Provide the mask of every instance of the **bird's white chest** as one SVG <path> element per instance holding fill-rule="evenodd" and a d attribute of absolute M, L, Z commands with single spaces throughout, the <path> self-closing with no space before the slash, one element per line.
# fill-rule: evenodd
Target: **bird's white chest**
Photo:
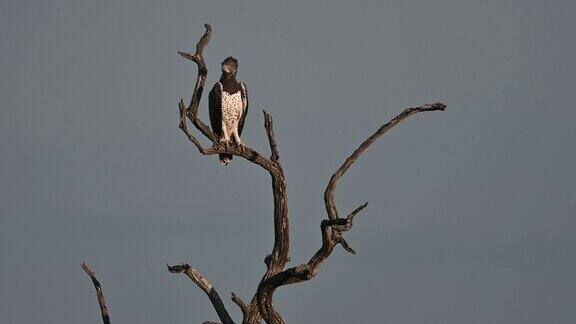
<path fill-rule="evenodd" d="M 241 96 L 241 92 L 239 91 L 234 94 L 229 94 L 225 91 L 222 91 L 222 118 L 227 127 L 236 127 L 237 123 L 241 116 L 243 111 L 243 104 Z"/>

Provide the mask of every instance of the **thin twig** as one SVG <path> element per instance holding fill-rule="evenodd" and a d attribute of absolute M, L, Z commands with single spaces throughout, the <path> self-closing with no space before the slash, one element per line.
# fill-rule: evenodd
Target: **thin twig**
<path fill-rule="evenodd" d="M 263 111 L 265 119 L 265 127 L 270 146 L 271 152 L 271 160 L 273 161 L 277 161 L 279 160 L 279 156 L 278 149 L 273 129 L 273 121 L 271 116 L 265 111 Z"/>
<path fill-rule="evenodd" d="M 186 119 L 187 115 L 187 110 L 185 107 L 182 99 L 180 99 L 179 105 L 179 109 L 180 119 L 179 128 L 184 132 L 188 139 L 190 141 L 196 146 L 200 153 L 204 154 L 207 152 L 206 151 L 202 146 L 198 139 L 195 137 L 188 131 Z"/>
<path fill-rule="evenodd" d="M 246 318 L 249 310 L 248 305 L 238 296 L 233 292 L 231 294 L 231 299 L 240 309 L 242 313 L 244 318 Z"/>

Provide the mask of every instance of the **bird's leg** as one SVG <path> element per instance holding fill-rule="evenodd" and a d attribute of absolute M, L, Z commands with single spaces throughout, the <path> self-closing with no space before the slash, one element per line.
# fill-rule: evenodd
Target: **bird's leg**
<path fill-rule="evenodd" d="M 222 136 L 219 141 L 220 141 L 220 143 L 225 145 L 225 147 L 230 140 L 230 135 L 224 121 L 222 121 Z"/>
<path fill-rule="evenodd" d="M 234 131 L 233 129 L 232 135 L 236 144 L 239 146 L 242 146 L 242 142 L 238 133 L 237 127 Z"/>

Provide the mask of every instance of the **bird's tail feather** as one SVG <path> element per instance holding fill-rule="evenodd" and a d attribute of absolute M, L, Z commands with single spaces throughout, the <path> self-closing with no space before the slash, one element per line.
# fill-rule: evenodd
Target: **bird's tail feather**
<path fill-rule="evenodd" d="M 222 165 L 228 165 L 233 158 L 233 155 L 229 154 L 219 154 L 219 160 Z"/>

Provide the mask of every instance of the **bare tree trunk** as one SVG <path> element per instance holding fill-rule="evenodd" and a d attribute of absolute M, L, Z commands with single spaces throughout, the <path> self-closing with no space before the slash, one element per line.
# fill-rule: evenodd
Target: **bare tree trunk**
<path fill-rule="evenodd" d="M 344 218 L 339 217 L 334 198 L 334 193 L 339 180 L 354 163 L 378 138 L 405 119 L 416 113 L 428 111 L 443 111 L 447 107 L 442 103 L 435 103 L 407 109 L 382 126 L 369 137 L 349 156 L 332 176 L 325 190 L 324 198 L 327 215 L 327 219 L 321 221 L 320 225 L 322 241 L 322 245 L 307 263 L 284 269 L 289 259 L 289 232 L 288 203 L 286 189 L 286 181 L 280 160 L 277 142 L 274 134 L 272 117 L 264 111 L 264 124 L 271 151 L 270 157 L 266 157 L 246 145 L 228 145 L 220 143 L 216 135 L 198 116 L 198 110 L 207 74 L 203 53 L 211 37 L 212 30 L 209 25 L 205 24 L 206 31 L 197 44 L 195 53 L 178 52 L 180 55 L 196 63 L 199 69 L 190 104 L 186 108 L 181 98 L 179 104 L 180 121 L 179 127 L 202 155 L 230 154 L 241 157 L 261 167 L 270 174 L 274 204 L 274 243 L 271 253 L 265 257 L 266 271 L 257 287 L 256 292 L 248 304 L 233 293 L 231 299 L 241 309 L 243 316 L 242 323 L 249 324 L 260 323 L 262 319 L 268 323 L 281 324 L 286 322 L 273 305 L 273 295 L 277 288 L 286 285 L 306 281 L 315 277 L 324 261 L 330 256 L 336 245 L 340 244 L 348 252 L 355 253 L 350 244 L 343 238 L 343 233 L 351 229 L 355 218 L 369 203 L 364 203 L 351 212 Z M 171 273 L 184 273 L 207 294 L 218 316 L 223 323 L 234 323 L 212 284 L 195 269 L 186 263 L 167 267 Z M 187 118 L 213 145 L 206 149 L 187 127 Z M 101 308 L 104 303 L 102 294 Z M 99 289 L 99 301 L 101 293 Z"/>

